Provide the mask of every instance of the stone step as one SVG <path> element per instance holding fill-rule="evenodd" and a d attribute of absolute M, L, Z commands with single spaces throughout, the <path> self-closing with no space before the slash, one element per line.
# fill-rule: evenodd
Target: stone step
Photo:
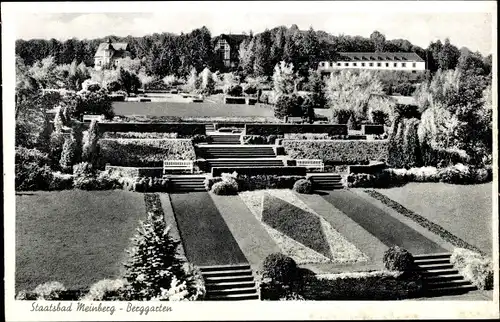
<path fill-rule="evenodd" d="M 253 275 L 243 275 L 241 276 L 203 276 L 205 280 L 206 284 L 221 283 L 230 283 L 234 282 L 235 283 L 252 282 L 254 281 Z"/>
<path fill-rule="evenodd" d="M 219 276 L 217 277 L 226 276 L 252 276 L 253 279 L 252 270 L 250 269 L 235 269 L 229 268 L 226 270 L 210 271 L 202 273 L 203 277 L 214 277 Z"/>
<path fill-rule="evenodd" d="M 453 269 L 454 267 L 453 265 L 448 263 L 449 264 L 418 264 L 416 268 L 418 270 L 437 270 L 439 269 L 444 270 L 449 269 Z"/>
<path fill-rule="evenodd" d="M 414 260 L 431 259 L 446 258 L 450 258 L 452 254 L 448 253 L 436 253 L 434 254 L 427 254 L 413 255 Z"/>
<path fill-rule="evenodd" d="M 453 281 L 436 281 L 429 283 L 428 281 L 424 281 L 425 286 L 427 289 L 446 288 L 462 286 L 469 286 L 473 285 L 468 281 L 464 280 L 455 280 Z"/>
<path fill-rule="evenodd" d="M 446 287 L 429 289 L 425 291 L 424 292 L 425 295 L 436 296 L 451 295 L 455 295 L 467 293 L 471 291 L 477 290 L 477 288 L 471 285 L 461 285 L 463 286 L 450 287 Z"/>
<path fill-rule="evenodd" d="M 207 295 L 210 296 L 226 295 L 233 294 L 257 294 L 257 291 L 255 287 L 241 287 L 239 288 L 218 289 L 211 289 L 207 288 Z"/>
<path fill-rule="evenodd" d="M 230 269 L 236 269 L 234 270 L 241 269 L 248 270 L 251 268 L 249 264 L 237 264 L 233 265 L 222 265 L 202 266 L 198 268 L 202 271 L 200 272 L 219 271 L 224 271 Z"/>
<path fill-rule="evenodd" d="M 428 276 L 447 275 L 453 275 L 458 274 L 458 270 L 454 269 L 433 269 L 431 270 L 424 270 L 419 273 L 424 277 L 424 278 Z"/>
<path fill-rule="evenodd" d="M 254 293 L 256 294 L 227 294 L 214 296 L 210 296 L 204 300 L 214 300 L 212 301 L 219 300 L 225 301 L 244 300 L 259 300 L 259 296 L 258 293 Z"/>
<path fill-rule="evenodd" d="M 212 290 L 225 289 L 242 288 L 252 287 L 250 288 L 255 288 L 255 283 L 252 279 L 252 281 L 248 281 L 228 282 L 217 282 L 219 283 L 213 282 L 209 283 L 205 282 L 206 287 L 211 289 Z"/>
<path fill-rule="evenodd" d="M 419 259 L 415 260 L 415 264 L 419 265 L 438 264 L 450 264 L 450 260 L 446 258 L 440 258 L 434 259 L 430 258 L 432 259 Z"/>
<path fill-rule="evenodd" d="M 463 276 L 459 274 L 452 274 L 448 275 L 433 275 L 427 276 L 424 278 L 424 282 L 429 283 L 441 282 L 448 281 L 454 281 L 463 280 Z"/>

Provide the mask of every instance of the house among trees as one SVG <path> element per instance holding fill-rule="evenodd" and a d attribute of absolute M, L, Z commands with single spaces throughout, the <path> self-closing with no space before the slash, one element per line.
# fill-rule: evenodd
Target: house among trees
<path fill-rule="evenodd" d="M 100 44 L 94 56 L 94 65 L 96 70 L 99 70 L 109 68 L 115 68 L 117 64 L 117 59 L 124 58 L 130 55 L 129 51 L 129 47 L 128 43 L 113 43 L 110 38 L 108 41 Z"/>
<path fill-rule="evenodd" d="M 235 67 L 238 62 L 239 48 L 240 44 L 249 36 L 242 34 L 223 34 L 214 38 L 215 46 L 214 50 L 219 61 L 222 62 L 225 67 Z"/>
<path fill-rule="evenodd" d="M 334 70 L 345 69 L 356 69 L 379 70 L 404 71 L 410 71 L 413 73 L 426 70 L 426 63 L 418 54 L 411 52 L 373 52 L 369 53 L 357 52 L 344 52 L 342 53 L 338 53 L 337 58 L 333 61 L 323 61 L 319 62 L 318 69 L 323 73 L 330 73 Z"/>

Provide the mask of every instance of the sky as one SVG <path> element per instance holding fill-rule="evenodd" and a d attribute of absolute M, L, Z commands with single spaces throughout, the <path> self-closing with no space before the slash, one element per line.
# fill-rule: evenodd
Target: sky
<path fill-rule="evenodd" d="M 67 8 L 58 8 L 63 12 L 55 13 L 50 10 L 39 10 L 35 13 L 25 12 L 15 18 L 16 39 L 51 38 L 62 40 L 74 37 L 80 39 L 100 38 L 108 35 L 125 36 L 141 36 L 158 32 L 185 33 L 204 25 L 210 30 L 213 36 L 223 33 L 247 33 L 251 30 L 255 33 L 281 25 L 290 26 L 296 23 L 301 30 L 311 27 L 334 34 L 357 35 L 367 37 L 375 30 L 382 32 L 389 39 L 403 38 L 408 40 L 414 44 L 426 48 L 432 40 L 449 38 L 458 48 L 464 46 L 487 55 L 493 51 L 493 25 L 496 21 L 496 4 L 492 2 L 438 2 L 434 3 L 425 1 L 405 3 L 393 2 L 326 2 L 278 2 L 264 3 L 240 2 L 198 3 L 194 2 L 174 3 L 167 3 L 152 12 L 143 12 L 159 4 L 132 6 L 128 3 L 121 6 L 116 3 L 106 6 L 89 5 L 71 10 Z M 115 12 L 124 10 L 125 7 L 128 12 Z"/>

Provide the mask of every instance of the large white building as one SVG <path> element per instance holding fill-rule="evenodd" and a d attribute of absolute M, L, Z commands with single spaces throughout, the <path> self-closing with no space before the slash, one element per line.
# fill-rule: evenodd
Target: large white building
<path fill-rule="evenodd" d="M 323 61 L 319 62 L 318 69 L 322 72 L 329 73 L 335 70 L 344 69 L 357 69 L 378 70 L 407 71 L 415 73 L 419 71 L 426 71 L 426 66 L 425 61 L 415 53 L 388 52 L 378 53 L 372 52 L 368 53 L 356 52 L 345 52 L 343 53 L 338 53 L 337 59 L 333 61 Z"/>
<path fill-rule="evenodd" d="M 109 68 L 114 68 L 117 64 L 117 59 L 124 58 L 130 55 L 128 51 L 129 48 L 128 43 L 113 43 L 110 38 L 108 41 L 100 44 L 95 54 L 94 59 L 95 69 L 98 70 Z"/>

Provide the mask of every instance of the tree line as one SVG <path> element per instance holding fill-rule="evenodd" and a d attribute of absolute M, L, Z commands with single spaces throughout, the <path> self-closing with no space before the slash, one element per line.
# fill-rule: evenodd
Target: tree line
<path fill-rule="evenodd" d="M 17 54 L 28 67 L 48 56 L 52 56 L 56 65 L 72 64 L 75 60 L 77 65 L 83 62 L 86 66 L 93 66 L 95 53 L 100 43 L 110 39 L 114 42 L 125 42 L 129 44 L 130 57 L 140 59 L 148 75 L 163 77 L 170 75 L 186 77 L 194 67 L 198 73 L 207 68 L 213 71 L 233 71 L 242 76 L 271 76 L 276 65 L 282 61 L 293 64 L 300 76 L 307 77 L 309 69 L 316 69 L 318 62 L 324 60 L 334 60 L 340 52 L 414 52 L 428 62 L 428 69 L 432 72 L 457 68 L 460 58 L 466 52 L 469 57 L 468 63 L 484 70 L 485 75 L 491 73 L 491 55 L 484 57 L 478 52 L 473 52 L 465 47 L 459 49 L 446 38 L 444 43 L 439 40 L 430 43 L 426 49 L 419 47 L 404 39 L 387 40 L 382 33 L 375 31 L 368 37 L 341 35 L 336 36 L 320 30 L 300 30 L 295 24 L 290 27 L 280 26 L 255 35 L 250 32 L 238 49 L 238 63 L 235 67 L 227 68 L 223 66 L 214 49 L 216 39 L 205 26 L 179 35 L 165 32 L 139 37 L 120 37 L 112 35 L 104 38 L 79 40 L 74 38 L 63 41 L 52 39 L 17 40 L 15 48 Z"/>

